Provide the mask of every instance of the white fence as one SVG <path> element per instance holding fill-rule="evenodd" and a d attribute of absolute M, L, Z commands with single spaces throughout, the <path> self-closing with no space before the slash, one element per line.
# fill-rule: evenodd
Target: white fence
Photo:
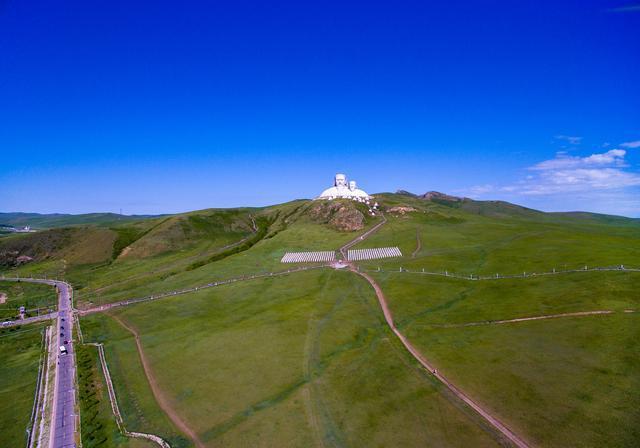
<path fill-rule="evenodd" d="M 349 250 L 347 257 L 349 261 L 368 260 L 385 258 L 398 257 L 402 257 L 402 254 L 398 247 L 390 247 L 386 248 L 361 249 L 353 250 Z"/>
<path fill-rule="evenodd" d="M 312 262 L 327 262 L 334 261 L 336 256 L 335 251 L 318 251 L 316 252 L 289 252 L 285 254 L 281 260 L 282 263 L 289 263 Z"/>

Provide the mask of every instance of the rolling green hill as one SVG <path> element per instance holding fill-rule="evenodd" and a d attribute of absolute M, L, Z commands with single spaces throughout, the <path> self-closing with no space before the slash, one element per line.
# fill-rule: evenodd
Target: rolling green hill
<path fill-rule="evenodd" d="M 499 201 L 477 201 L 431 192 L 421 196 L 405 193 L 375 195 L 388 222 L 353 248 L 400 247 L 403 257 L 359 262 L 359 269 L 369 271 L 386 296 L 398 329 L 448 378 L 534 446 L 637 446 L 640 438 L 636 423 L 640 417 L 639 310 L 640 274 L 628 271 L 585 271 L 583 267 L 640 267 L 640 220 L 587 213 L 546 213 Z M 129 429 L 158 433 L 182 447 L 192 443 L 170 420 L 154 398 L 142 368 L 133 336 L 123 323 L 137 330 L 158 384 L 174 410 L 188 422 L 205 446 L 427 446 L 498 446 L 505 441 L 420 367 L 390 332 L 370 286 L 352 272 L 321 269 L 278 277 L 249 280 L 80 318 L 89 341 L 103 342 Z M 204 210 L 106 225 L 80 225 L 3 238 L 0 243 L 1 270 L 6 273 L 60 275 L 74 284 L 76 305 L 81 308 L 292 268 L 279 262 L 286 251 L 336 250 L 380 222 L 364 205 L 346 201 L 321 202 L 301 200 L 269 207 Z M 600 311 L 608 313 L 520 322 L 520 318 Z M 108 406 L 101 406 L 102 418 L 109 419 Z M 523 278 L 495 279 L 495 275 L 515 275 Z M 577 272 L 540 276 L 553 270 Z M 426 275 L 446 272 L 460 277 Z M 482 275 L 495 280 L 468 280 Z"/>

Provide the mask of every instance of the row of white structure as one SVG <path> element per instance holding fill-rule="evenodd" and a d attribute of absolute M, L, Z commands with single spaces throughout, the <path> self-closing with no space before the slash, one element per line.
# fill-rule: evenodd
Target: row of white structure
<path fill-rule="evenodd" d="M 317 251 L 315 252 L 289 252 L 285 254 L 281 260 L 282 263 L 289 263 L 312 262 L 327 262 L 334 261 L 336 256 L 335 251 Z"/>
<path fill-rule="evenodd" d="M 398 247 L 388 247 L 386 248 L 360 249 L 353 250 L 349 250 L 347 254 L 347 258 L 349 261 L 368 260 L 385 258 L 398 257 L 402 257 L 402 253 Z"/>

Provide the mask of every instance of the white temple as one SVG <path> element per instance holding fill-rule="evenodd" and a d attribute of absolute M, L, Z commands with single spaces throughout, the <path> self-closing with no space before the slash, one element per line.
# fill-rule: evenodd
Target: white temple
<path fill-rule="evenodd" d="M 343 174 L 335 174 L 334 186 L 327 189 L 322 192 L 318 199 L 325 199 L 346 198 L 360 201 L 361 202 L 369 201 L 371 198 L 365 191 L 358 189 L 355 181 L 351 181 L 347 183 L 346 176 Z"/>

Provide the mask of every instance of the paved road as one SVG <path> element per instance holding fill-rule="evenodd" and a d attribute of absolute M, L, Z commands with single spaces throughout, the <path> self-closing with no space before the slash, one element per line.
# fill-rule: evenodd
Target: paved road
<path fill-rule="evenodd" d="M 52 355 L 58 357 L 54 388 L 54 404 L 52 412 L 52 419 L 54 423 L 52 428 L 49 448 L 67 448 L 76 447 L 76 440 L 77 422 L 75 412 L 76 395 L 75 384 L 75 355 L 72 342 L 73 314 L 71 299 L 71 289 L 69 285 L 61 281 L 23 278 L 22 279 L 2 278 L 5 280 L 47 284 L 58 287 L 58 310 L 53 317 L 57 315 L 56 332 L 54 336 L 57 341 L 57 351 Z M 61 354 L 59 348 L 62 344 L 67 348 L 68 354 Z M 21 323 L 27 323 L 25 318 Z M 65 345 L 64 341 L 69 341 Z"/>
<path fill-rule="evenodd" d="M 58 347 L 64 345 L 67 349 L 68 355 L 57 353 L 58 359 L 56 374 L 54 394 L 53 425 L 50 444 L 50 448 L 62 448 L 75 447 L 76 425 L 75 405 L 76 401 L 75 378 L 75 355 L 72 340 L 73 317 L 71 303 L 71 291 L 68 284 L 61 282 L 51 282 L 57 286 L 59 297 L 57 330 Z M 69 341 L 65 345 L 64 341 Z"/>
<path fill-rule="evenodd" d="M 33 323 L 43 321 L 57 318 L 58 312 L 50 313 L 18 320 L 3 321 L 0 327 L 5 328 L 16 326 L 24 325 Z"/>

